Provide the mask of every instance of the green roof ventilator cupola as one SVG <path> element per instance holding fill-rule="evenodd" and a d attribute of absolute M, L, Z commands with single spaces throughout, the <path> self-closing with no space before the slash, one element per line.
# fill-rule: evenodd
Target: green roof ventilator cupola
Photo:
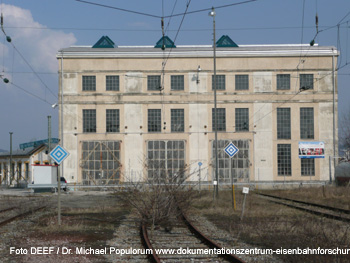
<path fill-rule="evenodd" d="M 238 46 L 228 35 L 224 35 L 216 42 L 216 46 L 219 47 L 238 47 Z"/>
<path fill-rule="evenodd" d="M 175 44 L 174 43 L 168 36 L 165 36 L 163 37 L 158 41 L 154 47 L 155 48 L 162 48 L 164 50 L 166 48 L 176 48 Z"/>
<path fill-rule="evenodd" d="M 92 48 L 113 48 L 117 47 L 113 41 L 107 36 L 102 36 L 96 43 Z"/>

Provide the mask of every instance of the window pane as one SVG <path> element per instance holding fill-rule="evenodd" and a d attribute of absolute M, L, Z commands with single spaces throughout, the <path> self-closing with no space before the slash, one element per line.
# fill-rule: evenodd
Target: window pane
<path fill-rule="evenodd" d="M 96 91 L 96 77 L 94 76 L 83 76 L 82 79 L 82 90 L 85 91 Z"/>
<path fill-rule="evenodd" d="M 96 110 L 92 109 L 90 110 L 83 110 L 83 132 L 89 133 L 90 132 L 96 132 Z"/>
<path fill-rule="evenodd" d="M 80 159 L 82 170 L 83 185 L 119 184 L 120 172 L 119 173 L 120 165 L 120 154 L 119 141 L 83 141 L 81 151 L 82 149 L 82 159 Z M 95 145 L 95 147 L 91 148 L 87 145 Z"/>
<path fill-rule="evenodd" d="M 147 89 L 151 91 L 155 91 L 153 90 L 160 91 L 161 89 L 161 77 L 160 75 L 156 75 L 154 76 L 148 76 L 147 79 L 148 83 L 147 81 Z"/>
<path fill-rule="evenodd" d="M 182 75 L 175 75 L 171 76 L 171 90 L 184 90 L 184 76 Z"/>
<path fill-rule="evenodd" d="M 119 76 L 106 76 L 106 90 L 109 91 L 119 91 Z"/>
<path fill-rule="evenodd" d="M 311 159 L 300 159 L 301 161 L 301 175 L 304 176 L 314 176 L 315 174 L 315 159 L 309 158 Z"/>
<path fill-rule="evenodd" d="M 314 139 L 314 109 L 312 108 L 300 108 L 300 138 L 303 139 Z"/>
<path fill-rule="evenodd" d="M 107 109 L 106 112 L 106 132 L 119 132 L 120 130 L 119 110 L 120 109 Z"/>
<path fill-rule="evenodd" d="M 160 147 L 149 148 L 147 149 L 148 153 L 147 165 L 148 169 L 148 180 L 152 182 L 157 182 L 161 183 L 166 182 L 174 182 L 184 179 L 185 165 L 185 151 L 184 147 L 174 147 L 174 145 L 184 145 L 184 141 L 149 141 L 148 146 L 152 145 L 156 145 Z"/>
<path fill-rule="evenodd" d="M 278 74 L 277 77 L 277 90 L 290 90 L 290 74 Z"/>
<path fill-rule="evenodd" d="M 184 109 L 171 109 L 171 131 L 174 132 L 184 132 Z"/>
<path fill-rule="evenodd" d="M 313 89 L 313 74 L 300 74 L 300 89 Z"/>
<path fill-rule="evenodd" d="M 225 75 L 216 75 L 216 86 L 216 90 L 225 90 Z M 214 77 L 215 77 L 213 74 L 212 76 L 212 88 L 214 91 Z"/>
<path fill-rule="evenodd" d="M 249 178 L 249 142 L 246 140 L 218 140 L 218 178 L 220 183 L 230 183 L 232 179 L 232 183 L 237 182 L 248 182 Z M 231 142 L 239 148 L 239 153 L 243 154 L 237 154 L 231 158 L 224 152 L 224 148 Z M 212 170 L 213 180 L 215 177 L 215 170 L 216 163 L 215 148 L 215 139 L 212 143 L 212 151 L 211 156 Z"/>
<path fill-rule="evenodd" d="M 248 75 L 236 75 L 235 78 L 235 89 L 238 90 L 249 90 L 249 80 Z"/>
<path fill-rule="evenodd" d="M 148 132 L 161 132 L 161 109 L 148 109 Z"/>
<path fill-rule="evenodd" d="M 236 108 L 235 111 L 235 125 L 236 131 L 249 131 L 249 109 L 247 108 Z"/>
<path fill-rule="evenodd" d="M 277 147 L 277 151 L 278 171 L 278 175 L 281 176 L 291 176 L 291 145 L 289 144 L 278 144 Z"/>
<path fill-rule="evenodd" d="M 217 131 L 226 131 L 226 119 L 225 108 L 217 108 L 217 114 L 215 114 L 215 108 L 213 108 L 212 111 L 212 128 L 214 132 L 215 130 L 216 124 L 217 126 Z M 217 123 L 216 120 L 216 116 L 217 118 Z"/>
<path fill-rule="evenodd" d="M 291 137 L 291 121 L 290 108 L 277 108 L 277 139 L 290 139 Z"/>

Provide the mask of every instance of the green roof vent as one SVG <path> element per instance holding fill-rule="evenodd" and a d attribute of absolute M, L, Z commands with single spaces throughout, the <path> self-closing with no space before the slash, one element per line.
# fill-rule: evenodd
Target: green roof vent
<path fill-rule="evenodd" d="M 238 47 L 238 46 L 228 35 L 224 35 L 216 42 L 216 46 L 219 47 Z"/>
<path fill-rule="evenodd" d="M 162 48 L 164 50 L 166 48 L 176 48 L 175 44 L 174 43 L 168 36 L 165 36 L 163 37 L 158 41 L 154 47 L 155 48 Z"/>
<path fill-rule="evenodd" d="M 102 36 L 96 43 L 92 48 L 113 48 L 117 47 L 113 41 L 107 36 Z"/>

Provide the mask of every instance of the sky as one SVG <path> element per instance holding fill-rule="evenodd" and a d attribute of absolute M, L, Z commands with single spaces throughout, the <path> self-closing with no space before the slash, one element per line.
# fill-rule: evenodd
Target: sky
<path fill-rule="evenodd" d="M 8 1 L 2 0 L 0 5 L 3 16 L 3 31 L 12 38 L 10 43 L 6 41 L 5 33 L 1 32 L 0 43 L 0 77 L 9 79 L 9 83 L 0 82 L 0 149 L 10 150 L 10 137 L 9 132 L 13 132 L 13 149 L 19 148 L 19 144 L 48 138 L 48 115 L 52 116 L 52 137 L 58 137 L 58 108 L 53 109 L 52 105 L 58 102 L 58 63 L 56 56 L 58 50 L 74 45 L 90 46 L 95 44 L 101 36 L 107 35 L 119 46 L 154 45 L 162 36 L 160 17 L 165 17 L 164 22 L 167 35 L 178 45 L 211 45 L 213 37 L 213 22 L 206 9 L 216 6 L 216 31 L 217 39 L 222 35 L 229 35 L 238 45 L 251 44 L 292 44 L 309 43 L 316 35 L 315 17 L 317 12 L 319 24 L 319 33 L 314 40 L 321 46 L 336 46 L 342 54 L 337 67 L 341 67 L 338 73 L 339 118 L 346 113 L 350 114 L 350 52 L 349 48 L 350 0 L 250 0 L 162 0 L 131 0 L 127 1 L 117 0 L 85 0 L 115 8 L 98 6 L 74 0 L 14 0 Z M 185 13 L 187 6 L 189 14 L 166 18 L 168 15 Z M 126 12 L 117 9 L 129 10 L 134 12 Z M 205 10 L 201 12 L 193 11 Z M 226 5 L 230 6 L 219 8 Z"/>

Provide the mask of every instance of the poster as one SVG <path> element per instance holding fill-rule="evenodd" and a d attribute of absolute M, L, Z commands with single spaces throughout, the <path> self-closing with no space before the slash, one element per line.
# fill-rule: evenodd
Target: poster
<path fill-rule="evenodd" d="M 324 158 L 324 142 L 299 142 L 299 158 Z"/>

